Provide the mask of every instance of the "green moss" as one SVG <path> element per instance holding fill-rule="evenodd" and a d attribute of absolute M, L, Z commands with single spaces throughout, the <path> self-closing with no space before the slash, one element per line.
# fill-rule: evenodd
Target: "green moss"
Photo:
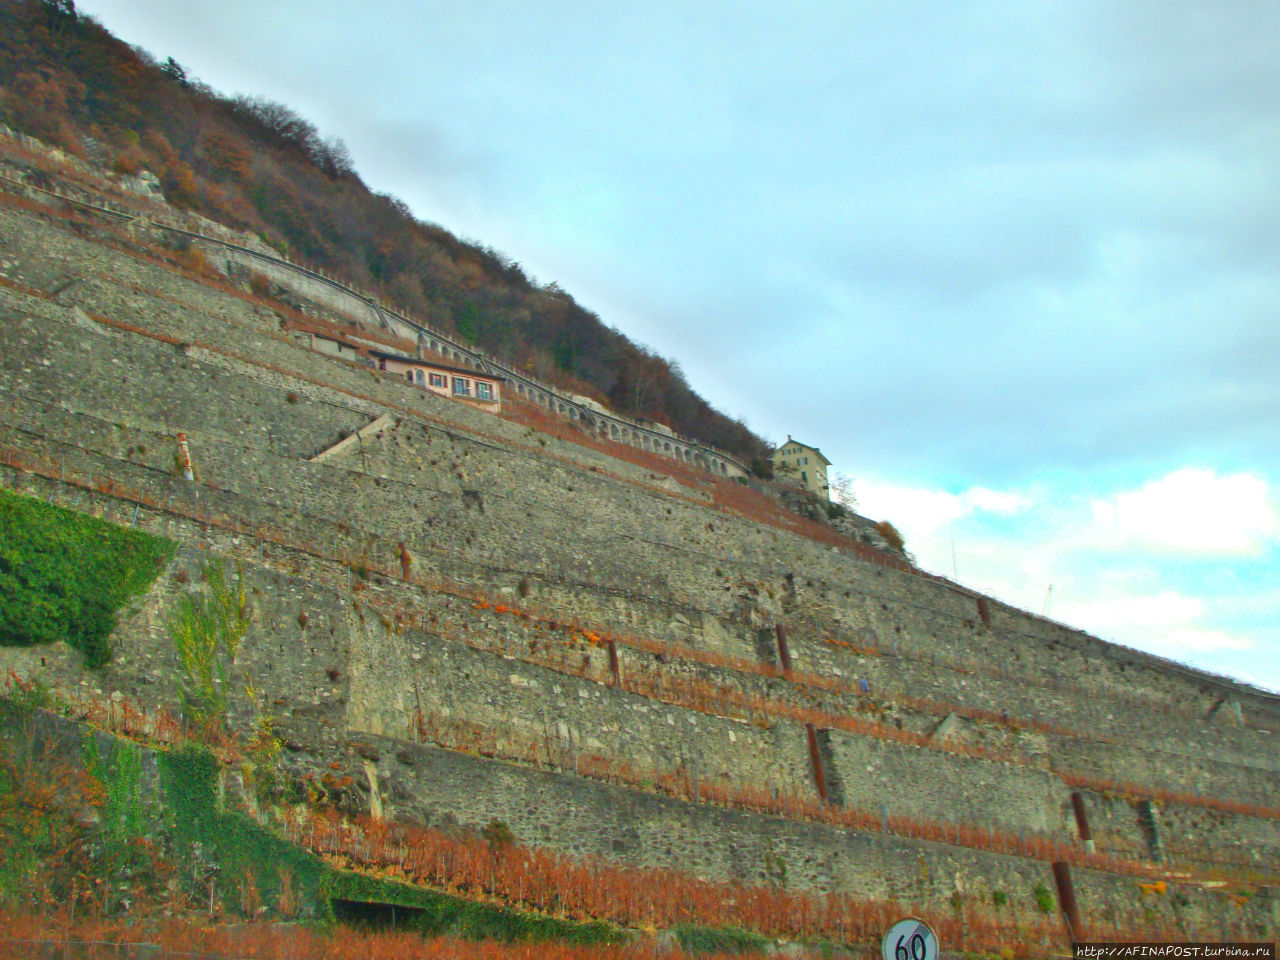
<path fill-rule="evenodd" d="M 174 819 L 173 855 L 191 868 L 185 874 L 213 887 L 214 893 L 225 902 L 234 903 L 242 897 L 244 889 L 250 884 L 268 909 L 281 909 L 280 898 L 286 884 L 302 905 L 304 912 L 325 914 L 325 906 L 320 891 L 321 881 L 329 869 L 316 857 L 270 832 L 242 813 L 218 809 L 218 760 L 204 748 L 192 746 L 157 755 L 162 786 Z"/>
<path fill-rule="evenodd" d="M 171 542 L 6 491 L 0 491 L 0 645 L 27 646 L 64 640 L 83 654 L 89 666 L 101 666 L 111 658 L 110 638 L 119 609 L 131 599 L 145 592 L 175 548 Z"/>
<path fill-rule="evenodd" d="M 578 923 L 468 900 L 423 888 L 360 874 L 332 871 L 323 880 L 322 893 L 329 900 L 340 900 L 411 908 L 413 912 L 396 922 L 398 927 L 416 930 L 425 936 L 446 935 L 475 939 L 493 939 L 508 942 L 560 942 L 582 944 L 613 944 L 625 942 L 627 935 L 620 929 L 604 922 Z"/>
<path fill-rule="evenodd" d="M 773 943 L 761 935 L 735 927 L 708 927 L 689 924 L 681 924 L 672 929 L 682 949 L 690 953 L 716 954 L 721 953 L 742 954 L 763 952 Z"/>
<path fill-rule="evenodd" d="M 218 761 L 206 748 L 192 747 L 158 755 L 162 786 L 174 819 L 174 855 L 184 862 L 186 876 L 198 877 L 203 897 L 211 884 L 216 897 L 229 904 L 243 903 L 244 889 L 251 883 L 266 908 L 279 910 L 284 875 L 288 875 L 291 894 L 299 899 L 304 912 L 332 920 L 331 901 L 339 900 L 410 907 L 415 911 L 397 926 L 413 928 L 426 935 L 446 934 L 474 939 L 495 939 L 511 942 L 551 941 L 586 944 L 622 943 L 627 937 L 620 929 L 602 922 L 577 923 L 473 901 L 393 881 L 333 869 L 308 852 L 278 837 L 240 812 L 219 811 L 217 797 Z"/>

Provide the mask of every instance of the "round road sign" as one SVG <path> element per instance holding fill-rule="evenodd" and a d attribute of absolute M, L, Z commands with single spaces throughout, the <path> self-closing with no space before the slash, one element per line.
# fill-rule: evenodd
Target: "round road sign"
<path fill-rule="evenodd" d="M 937 937 L 932 929 L 923 921 L 916 918 L 906 918 L 896 923 L 885 936 L 882 943 L 882 960 L 937 960 L 939 949 Z"/>

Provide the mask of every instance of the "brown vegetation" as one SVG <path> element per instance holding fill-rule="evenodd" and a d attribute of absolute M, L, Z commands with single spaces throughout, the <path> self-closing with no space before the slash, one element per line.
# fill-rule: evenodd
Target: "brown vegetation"
<path fill-rule="evenodd" d="M 36 0 L 7 2 L 0 46 L 0 121 L 129 177 L 148 169 L 158 177 L 168 202 L 262 236 L 275 247 L 361 288 L 375 291 L 396 307 L 547 381 L 603 400 L 622 413 L 649 418 L 748 460 L 762 455 L 766 445 L 742 423 L 716 412 L 688 385 L 679 369 L 605 325 L 558 286 L 534 284 L 518 264 L 491 248 L 461 241 L 442 227 L 416 220 L 402 201 L 370 191 L 355 173 L 345 147 L 283 105 L 257 97 L 222 97 L 171 60 L 162 65 L 113 37 L 94 20 L 77 15 L 73 4 Z"/>

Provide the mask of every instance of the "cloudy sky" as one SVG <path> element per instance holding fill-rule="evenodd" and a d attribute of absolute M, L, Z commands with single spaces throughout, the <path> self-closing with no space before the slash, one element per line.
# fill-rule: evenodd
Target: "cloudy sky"
<path fill-rule="evenodd" d="M 768 437 L 817 444 L 851 481 L 862 512 L 897 524 L 924 566 L 1111 639 L 1280 690 L 1280 46 L 1280 5 L 1260 0 L 993 3 L 845 2 L 418 2 L 78 0 L 78 8 L 160 59 L 172 56 L 216 90 L 279 99 L 348 144 L 362 178 L 429 219 L 511 255 L 542 283 L 557 282 L 609 323 L 681 364 L 703 395 Z"/>

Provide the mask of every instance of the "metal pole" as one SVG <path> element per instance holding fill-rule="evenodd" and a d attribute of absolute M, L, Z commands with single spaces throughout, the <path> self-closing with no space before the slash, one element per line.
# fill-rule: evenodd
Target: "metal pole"
<path fill-rule="evenodd" d="M 1062 861 L 1055 861 L 1052 866 L 1058 893 L 1060 906 L 1068 929 L 1068 937 L 1073 946 L 1084 935 L 1068 862 Z"/>
<path fill-rule="evenodd" d="M 775 625 L 775 633 L 780 663 L 784 673 L 790 673 L 792 670 L 792 661 L 785 630 L 781 624 Z"/>
<path fill-rule="evenodd" d="M 816 730 L 812 723 L 806 723 L 806 730 L 812 770 L 819 795 L 824 803 L 828 802 L 828 791 L 825 772 L 817 741 Z"/>
<path fill-rule="evenodd" d="M 620 685 L 620 666 L 615 641 L 611 639 L 608 642 L 609 666 L 612 677 L 613 683 L 616 687 Z"/>
<path fill-rule="evenodd" d="M 1096 850 L 1089 824 L 1082 794 L 1078 791 L 1071 794 L 1071 801 L 1078 829 L 1079 836 L 1087 854 L 1094 854 Z"/>

